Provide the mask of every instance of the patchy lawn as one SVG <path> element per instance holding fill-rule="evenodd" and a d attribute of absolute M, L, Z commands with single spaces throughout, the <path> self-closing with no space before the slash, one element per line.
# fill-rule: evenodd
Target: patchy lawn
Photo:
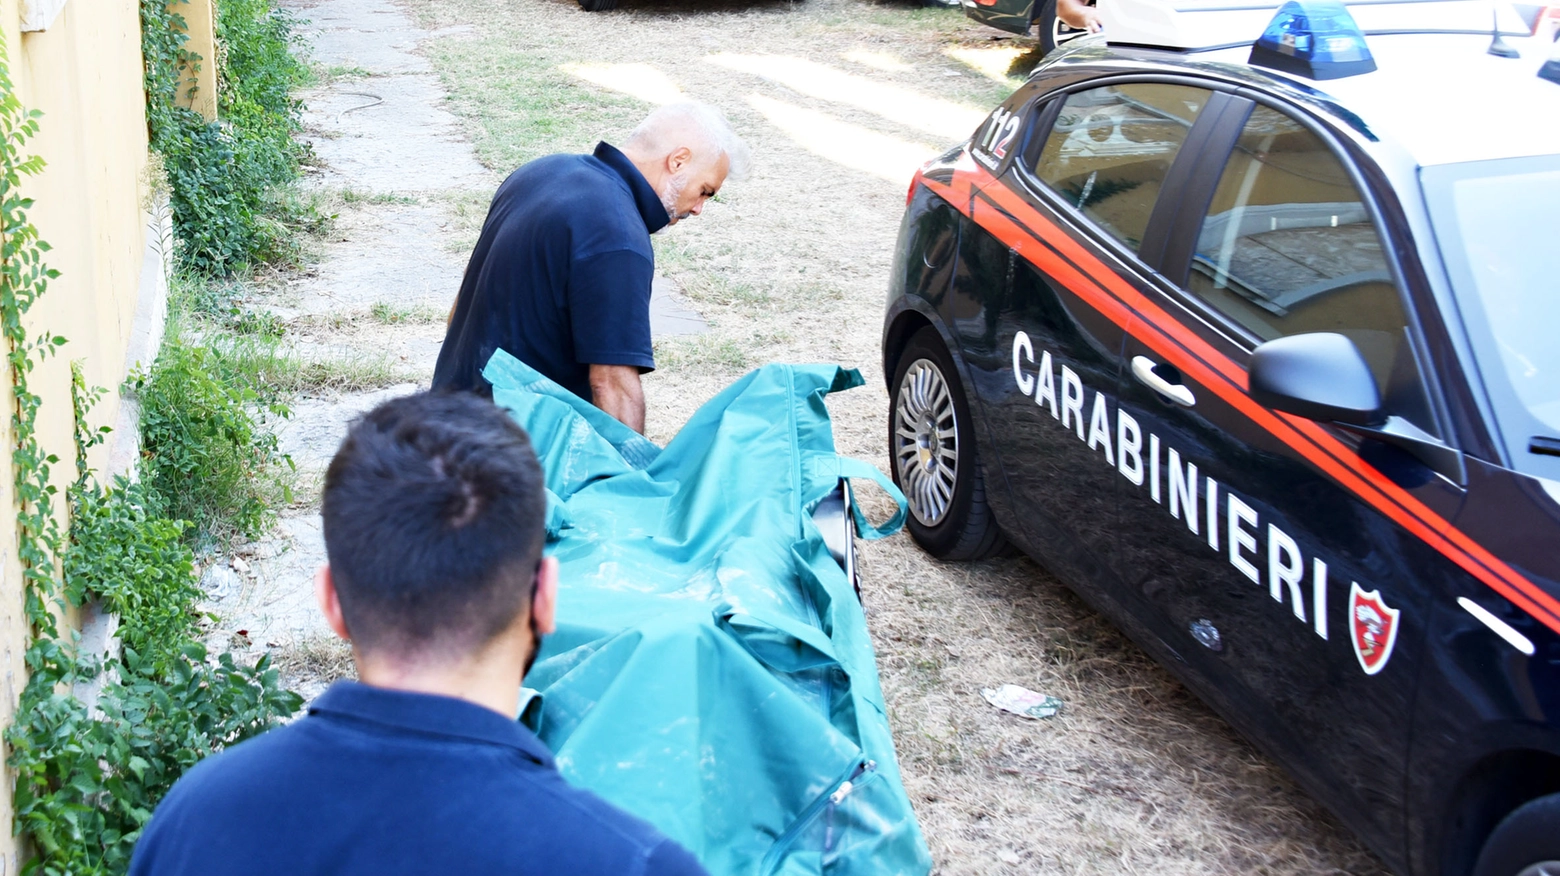
<path fill-rule="evenodd" d="M 647 380 L 651 438 L 664 442 L 697 406 L 749 368 L 770 361 L 835 361 L 861 369 L 869 384 L 831 401 L 841 451 L 885 465 L 886 398 L 878 355 L 881 312 L 905 190 L 914 166 L 967 135 L 1036 59 L 1030 45 L 970 24 L 957 11 L 851 0 L 740 3 L 626 0 L 616 13 L 584 14 L 572 0 L 402 0 L 422 25 L 439 34 L 424 45 L 482 161 L 499 175 L 548 151 L 588 151 L 598 138 L 620 141 L 653 104 L 685 95 L 722 106 L 755 149 L 753 178 L 731 183 L 704 215 L 657 237 L 659 268 L 710 321 L 711 334 L 661 344 L 661 369 Z M 902 536 L 861 546 L 865 597 L 905 779 L 940 872 L 1380 873 L 1380 865 L 1281 772 L 1045 571 L 1020 557 L 959 566 L 933 562 Z M 1067 704 L 1056 719 L 1033 723 L 991 709 L 978 691 L 1006 681 L 1060 696 Z M 483 200 L 464 195 L 445 204 L 461 240 L 473 241 L 482 218 Z M 374 312 L 381 323 L 424 316 Z M 889 509 L 880 495 L 868 501 L 880 517 Z"/>

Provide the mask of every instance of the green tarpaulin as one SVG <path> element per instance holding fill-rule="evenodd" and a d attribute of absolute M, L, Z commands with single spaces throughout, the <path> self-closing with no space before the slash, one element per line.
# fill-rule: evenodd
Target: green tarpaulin
<path fill-rule="evenodd" d="M 872 478 L 901 504 L 896 518 L 875 529 L 852 509 L 864 538 L 890 533 L 903 523 L 904 498 L 873 466 L 836 456 L 824 395 L 862 384 L 858 373 L 836 367 L 771 365 L 750 373 L 703 406 L 663 450 L 501 351 L 485 369 L 495 397 L 530 433 L 548 478 L 550 552 L 562 563 L 557 633 L 548 637 L 526 683 L 540 693 L 524 716 L 554 752 L 565 777 L 646 819 L 693 851 L 715 876 L 730 874 L 926 874 L 931 862 L 900 779 L 865 619 L 851 584 L 811 519 L 811 511 L 844 478 Z"/>

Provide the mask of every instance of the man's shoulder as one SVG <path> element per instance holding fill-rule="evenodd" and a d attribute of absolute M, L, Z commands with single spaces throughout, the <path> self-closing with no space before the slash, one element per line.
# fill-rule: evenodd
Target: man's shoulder
<path fill-rule="evenodd" d="M 193 766 L 175 784 L 159 807 L 178 808 L 183 804 L 199 810 L 205 797 L 227 797 L 235 786 L 274 783 L 278 769 L 285 769 L 290 765 L 299 765 L 304 759 L 304 722 L 300 721 L 271 730 L 204 759 Z"/>
<path fill-rule="evenodd" d="M 298 850 L 358 847 L 371 841 L 378 849 L 370 858 L 449 856 L 469 860 L 472 873 L 499 872 L 486 865 L 523 857 L 551 864 L 543 870 L 520 869 L 521 873 L 592 874 L 600 873 L 701 874 L 689 856 L 648 823 L 620 810 L 590 792 L 570 786 L 556 770 L 500 746 L 454 740 L 362 734 L 310 716 L 199 762 L 177 783 L 158 808 L 137 852 L 141 867 L 134 873 L 192 873 L 214 860 L 239 852 L 254 862 L 231 873 L 267 872 L 280 845 Z M 386 823 L 420 824 L 418 835 L 387 837 L 368 826 Z"/>
<path fill-rule="evenodd" d="M 501 185 L 499 191 L 499 197 L 534 198 L 545 198 L 554 193 L 574 196 L 564 200 L 576 202 L 581 192 L 598 192 L 604 196 L 620 198 L 631 204 L 632 196 L 625 182 L 599 159 L 591 155 L 575 154 L 553 154 L 536 159 L 515 170 Z"/>
<path fill-rule="evenodd" d="M 595 156 L 560 154 L 536 159 L 513 172 L 501 185 L 493 204 L 509 228 L 541 230 L 551 237 L 574 240 L 576 258 L 614 250 L 628 250 L 650 258 L 649 235 L 629 187 L 620 175 Z"/>
<path fill-rule="evenodd" d="M 560 841 L 559 845 L 565 859 L 580 858 L 580 850 L 575 840 L 584 839 L 595 845 L 598 866 L 606 866 L 612 860 L 642 862 L 645 876 L 707 876 L 706 871 L 688 851 L 648 822 L 621 809 L 589 791 L 572 786 L 554 770 L 551 774 L 550 789 L 559 805 L 549 808 L 553 821 L 549 828 Z"/>

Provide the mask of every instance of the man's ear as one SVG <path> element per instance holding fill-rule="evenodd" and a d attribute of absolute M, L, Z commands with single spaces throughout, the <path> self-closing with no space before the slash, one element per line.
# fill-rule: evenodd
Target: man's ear
<path fill-rule="evenodd" d="M 544 557 L 539 564 L 537 575 L 537 584 L 530 608 L 538 632 L 543 635 L 551 634 L 556 630 L 555 613 L 558 583 L 559 565 L 556 557 Z"/>
<path fill-rule="evenodd" d="M 315 578 L 315 590 L 320 609 L 328 625 L 344 641 L 351 642 L 351 636 L 346 624 L 329 564 L 320 566 Z"/>
<path fill-rule="evenodd" d="M 693 155 L 688 146 L 679 147 L 668 155 L 666 161 L 667 171 L 674 176 L 687 168 L 692 161 Z"/>

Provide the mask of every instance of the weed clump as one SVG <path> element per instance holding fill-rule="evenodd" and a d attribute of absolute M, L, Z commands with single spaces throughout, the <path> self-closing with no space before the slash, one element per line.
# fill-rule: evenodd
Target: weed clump
<path fill-rule="evenodd" d="M 176 6 L 160 0 L 140 0 L 148 120 L 152 149 L 161 157 L 168 187 L 181 265 L 207 275 L 226 275 L 257 263 L 294 261 L 297 257 L 296 233 L 323 221 L 310 204 L 292 189 L 309 148 L 294 137 L 302 128 L 300 103 L 292 91 L 310 80 L 310 71 L 292 55 L 295 19 L 271 0 L 225 0 L 216 6 L 215 34 L 219 46 L 218 59 L 202 58 L 187 49 L 186 25 Z M 210 121 L 179 103 L 188 67 L 217 63 L 219 121 Z"/>
<path fill-rule="evenodd" d="M 166 341 L 154 368 L 134 375 L 129 384 L 141 403 L 142 458 L 140 475 L 161 515 L 191 522 L 197 543 L 223 544 L 237 537 L 258 538 L 274 521 L 274 507 L 291 500 L 287 482 L 278 475 L 291 467 L 275 434 L 264 427 L 269 417 L 285 418 L 290 412 L 279 400 L 262 398 L 252 381 L 210 347 L 191 343 L 175 334 Z"/>

